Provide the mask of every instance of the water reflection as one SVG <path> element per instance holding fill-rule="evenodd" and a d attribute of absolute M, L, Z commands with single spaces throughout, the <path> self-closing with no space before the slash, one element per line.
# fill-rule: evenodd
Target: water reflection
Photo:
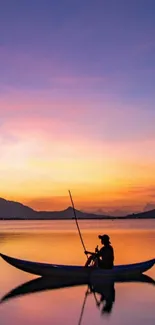
<path fill-rule="evenodd" d="M 101 306 L 101 312 L 102 314 L 107 313 L 111 313 L 113 305 L 115 301 L 115 288 L 114 283 L 113 281 L 109 281 L 109 283 L 96 283 L 92 284 L 90 292 L 91 292 L 95 295 L 94 296 L 96 303 L 96 305 L 99 309 Z M 99 300 L 97 299 L 96 294 L 97 293 L 98 293 L 100 297 Z"/>
<path fill-rule="evenodd" d="M 155 285 L 155 281 L 150 277 L 146 275 L 141 275 L 137 276 L 134 276 L 126 278 L 122 278 L 111 280 L 106 279 L 106 281 L 97 279 L 91 283 L 87 283 L 86 281 L 72 277 L 68 278 L 60 276 L 50 277 L 41 277 L 27 282 L 15 288 L 8 293 L 4 296 L 2 298 L 0 302 L 3 303 L 12 299 L 34 293 L 41 292 L 49 290 L 56 290 L 69 287 L 82 286 L 87 286 L 82 306 L 78 324 L 81 324 L 84 311 L 87 299 L 90 295 L 94 297 L 94 302 L 102 315 L 110 314 L 112 312 L 115 301 L 115 283 L 143 282 L 144 283 Z M 60 294 L 61 296 L 61 289 Z"/>
<path fill-rule="evenodd" d="M 154 283 L 153 279 L 143 276 L 138 279 L 128 279 L 123 283 L 120 278 L 120 283 L 114 282 L 115 297 L 114 293 L 108 294 L 108 288 L 105 284 L 92 282 L 90 287 L 85 281 L 77 283 L 77 279 L 54 278 L 50 279 L 39 278 L 33 281 L 30 281 L 34 276 L 11 267 L 0 258 L 0 298 L 5 295 L 5 300 L 0 304 L 1 324 L 10 325 L 13 319 L 13 323 L 27 325 L 31 325 L 35 324 L 42 325 L 59 324 L 77 325 L 81 317 L 84 300 L 86 300 L 81 321 L 81 325 L 95 324 L 98 325 L 103 325 L 103 316 L 105 325 L 131 325 L 155 325 L 155 310 L 154 306 L 155 296 L 154 286 L 146 283 Z M 1 223 L 0 240 L 0 252 L 9 255 L 15 256 L 20 259 L 30 260 L 38 262 L 71 265 L 84 265 L 85 261 L 85 256 L 83 253 L 75 225 L 71 222 L 27 222 L 15 223 L 11 221 L 5 224 Z M 127 221 L 115 222 L 102 222 L 95 221 L 87 222 L 80 221 L 82 232 L 86 245 L 89 250 L 93 250 L 96 245 L 98 233 L 106 230 L 112 239 L 115 249 L 115 264 L 124 264 L 135 263 L 148 260 L 154 257 L 155 238 L 155 220 L 138 220 L 131 223 Z M 148 271 L 148 275 L 155 279 L 155 266 Z M 10 289 L 29 280 L 29 282 L 17 288 L 8 293 Z M 107 303 L 109 311 L 103 310 Z M 95 290 L 95 295 L 91 290 Z"/>

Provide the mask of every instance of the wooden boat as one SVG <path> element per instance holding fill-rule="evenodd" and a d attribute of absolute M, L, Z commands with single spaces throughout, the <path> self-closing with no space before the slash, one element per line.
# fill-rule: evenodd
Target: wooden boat
<path fill-rule="evenodd" d="M 19 259 L 15 258 L 2 254 L 0 254 L 1 257 L 8 263 L 16 268 L 29 273 L 38 275 L 43 276 L 60 276 L 64 275 L 68 276 L 74 276 L 86 280 L 91 278 L 108 277 L 126 277 L 141 274 L 149 270 L 155 263 L 155 258 L 144 262 L 131 264 L 121 265 L 114 266 L 113 269 L 104 270 L 99 268 L 69 265 L 65 265 L 53 264 L 33 262 Z"/>

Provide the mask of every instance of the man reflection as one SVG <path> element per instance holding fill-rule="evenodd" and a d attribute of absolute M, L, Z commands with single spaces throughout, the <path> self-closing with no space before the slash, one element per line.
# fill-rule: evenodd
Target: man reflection
<path fill-rule="evenodd" d="M 115 301 L 115 293 L 114 282 L 112 281 L 110 281 L 106 283 L 94 283 L 94 284 L 90 286 L 90 290 L 89 293 L 93 293 L 95 298 L 97 307 L 101 308 L 101 313 L 103 314 L 107 313 L 108 314 L 112 312 L 112 308 Z M 98 300 L 96 296 L 96 293 L 100 295 L 100 299 Z"/>

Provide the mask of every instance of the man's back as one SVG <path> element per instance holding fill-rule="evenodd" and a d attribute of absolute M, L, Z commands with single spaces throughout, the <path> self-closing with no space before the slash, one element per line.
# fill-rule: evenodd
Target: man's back
<path fill-rule="evenodd" d="M 106 245 L 101 248 L 99 252 L 99 256 L 101 257 L 101 263 L 100 267 L 107 269 L 111 269 L 113 267 L 114 263 L 114 254 L 113 247 L 110 245 Z"/>

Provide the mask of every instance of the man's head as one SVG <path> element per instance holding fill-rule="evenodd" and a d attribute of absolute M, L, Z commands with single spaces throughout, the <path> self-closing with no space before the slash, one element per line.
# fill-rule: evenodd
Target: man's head
<path fill-rule="evenodd" d="M 99 235 L 98 238 L 102 241 L 100 242 L 104 245 L 109 245 L 110 243 L 110 239 L 108 235 L 106 234 L 102 235 Z"/>

